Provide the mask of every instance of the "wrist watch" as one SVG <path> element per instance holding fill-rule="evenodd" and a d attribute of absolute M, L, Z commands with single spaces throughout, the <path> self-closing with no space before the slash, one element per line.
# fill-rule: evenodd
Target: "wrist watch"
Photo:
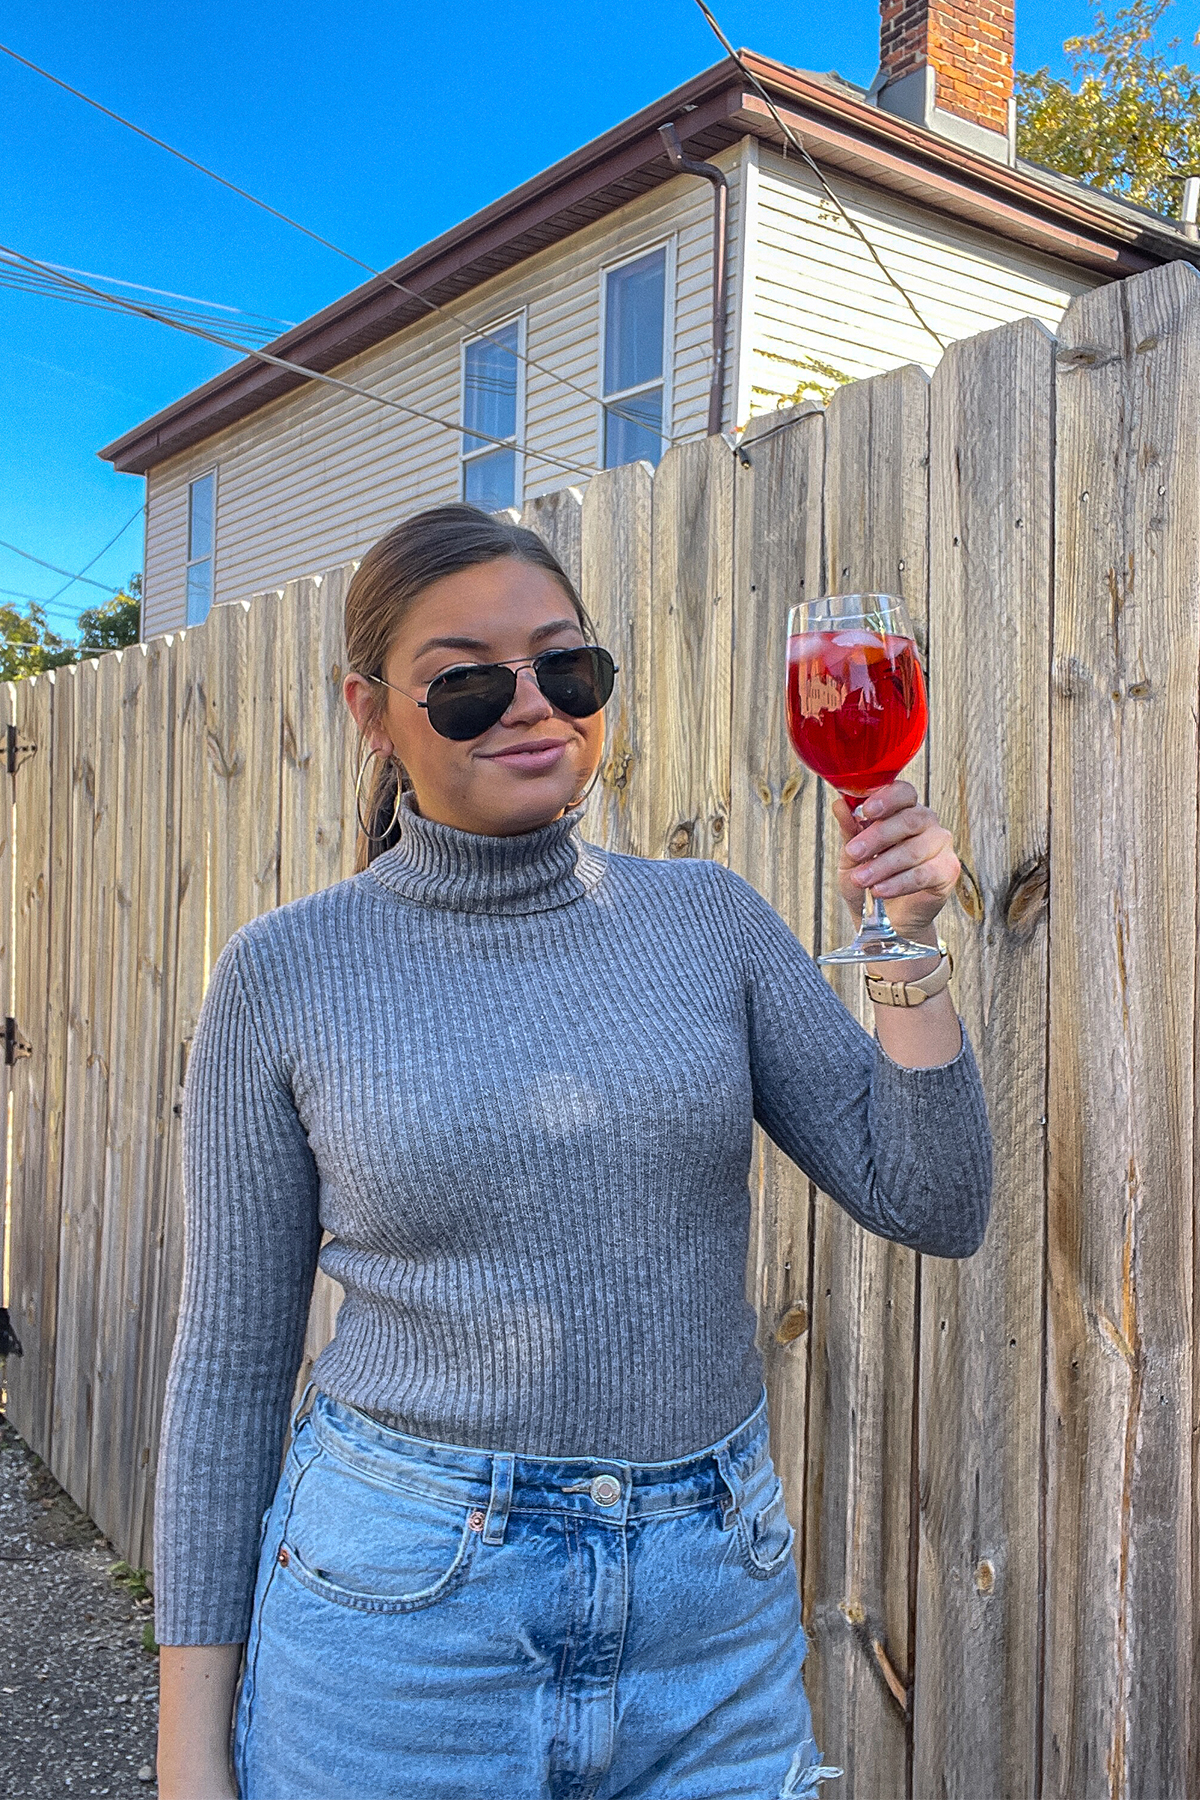
<path fill-rule="evenodd" d="M 953 972 L 953 957 L 940 935 L 937 940 L 937 948 L 941 954 L 940 961 L 934 970 L 919 980 L 894 982 L 881 977 L 876 977 L 864 971 L 866 989 L 871 1000 L 877 1004 L 902 1007 L 914 1007 L 940 992 L 947 986 Z"/>

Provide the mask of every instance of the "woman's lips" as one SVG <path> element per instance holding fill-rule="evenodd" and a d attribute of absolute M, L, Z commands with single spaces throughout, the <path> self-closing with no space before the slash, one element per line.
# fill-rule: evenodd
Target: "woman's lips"
<path fill-rule="evenodd" d="M 509 750 L 491 753 L 488 759 L 496 761 L 503 768 L 532 773 L 541 773 L 555 766 L 565 752 L 567 745 L 563 740 L 543 741 L 526 746 L 515 746 Z"/>

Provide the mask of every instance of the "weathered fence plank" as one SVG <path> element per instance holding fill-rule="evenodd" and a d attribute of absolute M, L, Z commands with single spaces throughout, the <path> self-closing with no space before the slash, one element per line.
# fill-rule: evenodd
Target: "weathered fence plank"
<path fill-rule="evenodd" d="M 175 895 L 178 881 L 180 796 L 176 776 L 177 729 L 176 682 L 178 663 L 171 637 L 149 642 L 142 714 L 143 728 L 157 753 L 144 759 L 140 808 L 139 934 L 135 1018 L 135 1089 L 140 1095 L 146 1123 L 133 1176 L 140 1191 L 141 1256 L 134 1314 L 132 1295 L 126 1303 L 127 1328 L 135 1335 L 127 1360 L 133 1375 L 125 1425 L 131 1474 L 127 1542 L 147 1543 L 152 1510 L 151 1467 L 161 1401 L 156 1378 L 160 1292 L 166 1264 L 165 1234 L 168 1204 L 167 1124 L 175 1088 L 173 971 L 177 957 Z"/>
<path fill-rule="evenodd" d="M 819 885 L 818 780 L 793 754 L 786 730 L 784 679 L 788 607 L 822 588 L 824 413 L 810 407 L 783 428 L 768 414 L 743 434 L 735 491 L 734 639 L 738 651 L 733 663 L 730 864 L 768 898 L 810 950 L 815 946 Z M 797 1563 L 804 1567 L 804 1477 L 812 1194 L 809 1181 L 757 1130 L 751 1178 L 752 1240 L 747 1272 L 751 1301 L 757 1308 L 772 1426 L 772 1450 L 797 1532 Z"/>
<path fill-rule="evenodd" d="M 0 779 L 0 997 L 4 1017 L 15 1016 L 15 1000 L 13 991 L 14 911 L 14 855 L 13 812 L 15 780 L 5 773 Z M 6 1060 L 0 1078 L 0 1303 L 12 1309 L 7 1287 L 9 1227 L 8 1155 L 10 1068 Z M 15 722 L 15 688 L 12 682 L 0 682 L 0 729 L 7 744 L 7 727 Z"/>
<path fill-rule="evenodd" d="M 519 516 L 520 525 L 537 532 L 553 552 L 578 591 L 582 581 L 582 526 L 583 496 L 578 488 L 568 487 L 532 499 L 526 502 Z"/>
<path fill-rule="evenodd" d="M 653 497 L 652 593 L 649 641 L 649 688 L 653 775 L 648 784 L 645 853 L 657 856 L 702 856 L 726 860 L 729 810 L 732 578 L 732 458 L 725 442 L 715 438 L 668 449 L 655 475 Z"/>
<path fill-rule="evenodd" d="M 280 903 L 329 885 L 353 873 L 356 833 L 354 786 L 356 731 L 341 691 L 346 671 L 343 628 L 345 593 L 356 564 L 341 566 L 320 578 L 288 583 L 278 609 L 282 723 Z M 333 1336 L 344 1289 L 319 1267 L 315 1275 L 302 1358 L 295 1380 L 295 1398 L 298 1402 L 316 1357 Z"/>
<path fill-rule="evenodd" d="M 208 858 L 208 967 L 237 927 L 278 903 L 280 855 L 280 801 L 279 760 L 281 736 L 280 675 L 274 653 L 281 596 L 276 591 L 256 595 L 252 603 L 240 602 L 215 607 L 205 622 L 207 656 L 204 677 L 208 763 L 204 800 L 211 853 Z"/>
<path fill-rule="evenodd" d="M 583 503 L 581 546 L 581 596 L 601 643 L 610 650 L 618 667 L 614 692 L 605 716 L 605 747 L 600 779 L 593 791 L 583 825 L 584 836 L 617 851 L 646 855 L 650 784 L 650 635 L 653 475 L 648 463 L 638 462 L 598 474 L 589 484 Z"/>
<path fill-rule="evenodd" d="M 184 1217 L 181 1164 L 181 1114 L 186 1062 L 209 971 L 205 956 L 206 882 L 208 829 L 204 797 L 208 774 L 205 679 L 209 632 L 205 623 L 175 636 L 174 737 L 175 852 L 167 901 L 175 915 L 175 952 L 171 990 L 164 998 L 163 1194 L 159 1228 L 163 1236 L 156 1288 L 152 1296 L 150 1374 L 142 1377 L 154 1428 L 145 1475 L 141 1538 L 127 1554 L 137 1566 L 151 1567 L 153 1555 L 153 1499 L 158 1457 L 158 1430 L 178 1315 L 183 1269 Z"/>
<path fill-rule="evenodd" d="M 1193 1288 L 1196 951 L 1197 670 L 1200 656 L 1200 274 L 1181 263 L 1076 299 L 1062 321 L 1057 406 L 1057 519 L 1052 717 L 1052 868 L 1047 1479 L 1047 1562 L 1044 1794 L 1068 1800 L 1158 1800 L 1187 1792 L 1195 1628 L 1192 1570 Z"/>
<path fill-rule="evenodd" d="M 50 1068 L 55 1051 L 49 1039 L 53 827 L 61 821 L 62 807 L 52 816 L 52 788 L 69 789 L 69 782 L 51 783 L 62 733 L 55 739 L 52 723 L 59 675 L 53 673 L 17 683 L 15 701 L 18 742 L 35 747 L 18 770 L 19 830 L 15 846 L 15 897 L 17 949 L 14 959 L 15 1018 L 31 1053 L 14 1072 L 12 1104 L 13 1193 L 19 1197 L 10 1217 L 10 1277 L 13 1320 L 25 1354 L 7 1361 L 8 1412 L 16 1428 L 41 1457 L 49 1459 L 53 1379 L 53 1336 L 57 1292 L 58 1192 L 48 1193 L 52 1170 L 58 1169 L 52 1138 Z M 69 731 L 69 701 L 63 704 Z"/>
<path fill-rule="evenodd" d="M 987 1090 L 995 1144 L 995 1198 L 985 1247 L 966 1263 L 927 1257 L 922 1261 L 920 1387 L 920 1552 L 915 1670 L 914 1792 L 971 1800 L 982 1794 L 1034 1797 L 1038 1790 L 1039 1548 L 1046 1060 L 1048 981 L 1049 724 L 1047 679 L 1052 591 L 1054 339 L 1030 319 L 951 347 L 933 377 L 931 399 L 930 802 L 953 833 L 964 868 L 958 903 L 942 917 L 955 962 L 953 996 L 970 1035 Z"/>
<path fill-rule="evenodd" d="M 805 1599 L 813 1637 L 812 1699 L 822 1755 L 847 1771 L 848 1796 L 903 1794 L 907 1768 L 906 1689 L 910 1674 L 910 1506 L 916 1259 L 911 1252 L 865 1232 L 828 1198 L 819 1196 L 815 1212 Z M 839 390 L 829 408 L 825 483 L 826 577 L 830 592 L 895 592 L 909 600 L 919 632 L 926 613 L 928 505 L 928 382 L 920 370 L 909 367 Z M 822 946 L 846 941 L 852 922 L 835 884 L 840 835 L 824 792 Z M 838 991 L 861 1019 L 869 1010 L 858 971 L 842 969 L 833 978 Z"/>
<path fill-rule="evenodd" d="M 162 746 L 148 740 L 145 692 L 149 647 L 138 644 L 120 652 L 120 693 L 109 772 L 115 813 L 114 916 L 106 1056 L 109 1074 L 93 1381 L 93 1415 L 88 1489 L 90 1514 L 113 1543 L 128 1544 L 132 1490 L 132 1412 L 136 1387 L 134 1355 L 141 1321 L 144 1190 L 137 1177 L 152 1118 L 139 1077 L 138 1052 L 133 1039 L 141 942 L 142 816 L 144 762 L 157 756 Z M 157 640 L 156 664 L 162 660 L 161 640 Z"/>
<path fill-rule="evenodd" d="M 86 662 L 70 672 L 74 691 L 74 740 L 71 767 L 55 773 L 70 784 L 70 865 L 67 878 L 72 924 L 59 977 L 67 1011 L 63 1162 L 59 1243 L 57 1315 L 51 1466 L 68 1493 L 86 1493 L 90 1452 L 92 1354 L 96 1312 L 96 1268 L 102 1200 L 103 1157 L 95 1158 L 93 1092 L 104 1073 L 94 1069 L 92 1021 L 107 959 L 103 935 L 110 875 L 103 862 L 103 840 L 98 828 L 110 809 L 97 784 L 98 662 Z M 99 997 L 107 1019 L 109 995 Z M 85 919 L 95 927 L 79 929 Z"/>

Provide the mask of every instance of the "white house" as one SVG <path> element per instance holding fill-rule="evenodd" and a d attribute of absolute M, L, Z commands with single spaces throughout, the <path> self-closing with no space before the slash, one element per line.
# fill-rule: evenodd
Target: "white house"
<path fill-rule="evenodd" d="M 400 517 L 418 507 L 464 496 L 495 509 L 586 479 L 594 470 L 643 456 L 655 463 L 668 443 L 742 426 L 754 413 L 908 361 L 932 367 L 939 348 L 780 131 L 770 109 L 733 60 L 727 58 L 273 342 L 272 354 L 365 391 L 353 394 L 249 357 L 103 449 L 105 460 L 147 477 L 144 635 L 199 621 L 210 607 L 355 558 Z M 744 63 L 818 164 L 884 264 L 943 342 L 1028 314 L 1053 327 L 1074 294 L 1179 256 L 1200 264 L 1200 246 L 1180 225 L 1020 162 L 1012 150 L 1012 0 L 882 0 L 881 70 L 869 90 L 744 52 Z M 688 164 L 681 172 L 661 132 L 673 125 Z"/>

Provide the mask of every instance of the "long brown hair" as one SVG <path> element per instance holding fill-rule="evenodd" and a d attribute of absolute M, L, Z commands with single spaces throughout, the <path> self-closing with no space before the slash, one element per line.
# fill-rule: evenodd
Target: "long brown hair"
<path fill-rule="evenodd" d="M 577 591 L 561 564 L 537 533 L 494 516 L 468 503 L 451 503 L 421 511 L 396 526 L 368 550 L 350 582 L 345 599 L 344 631 L 348 668 L 367 676 L 382 676 L 384 660 L 409 607 L 433 582 L 473 566 L 508 556 L 544 570 L 559 584 L 575 612 L 586 640 L 595 642 L 595 632 Z M 378 757 L 361 810 L 372 835 L 357 830 L 355 870 L 365 869 L 374 857 L 398 841 L 397 829 L 386 830 L 396 805 L 397 789 L 412 786 L 408 776 L 396 759 Z M 368 725 L 381 715 L 386 705 L 387 689 L 376 688 Z M 360 728 L 356 767 L 360 767 L 365 734 Z"/>

